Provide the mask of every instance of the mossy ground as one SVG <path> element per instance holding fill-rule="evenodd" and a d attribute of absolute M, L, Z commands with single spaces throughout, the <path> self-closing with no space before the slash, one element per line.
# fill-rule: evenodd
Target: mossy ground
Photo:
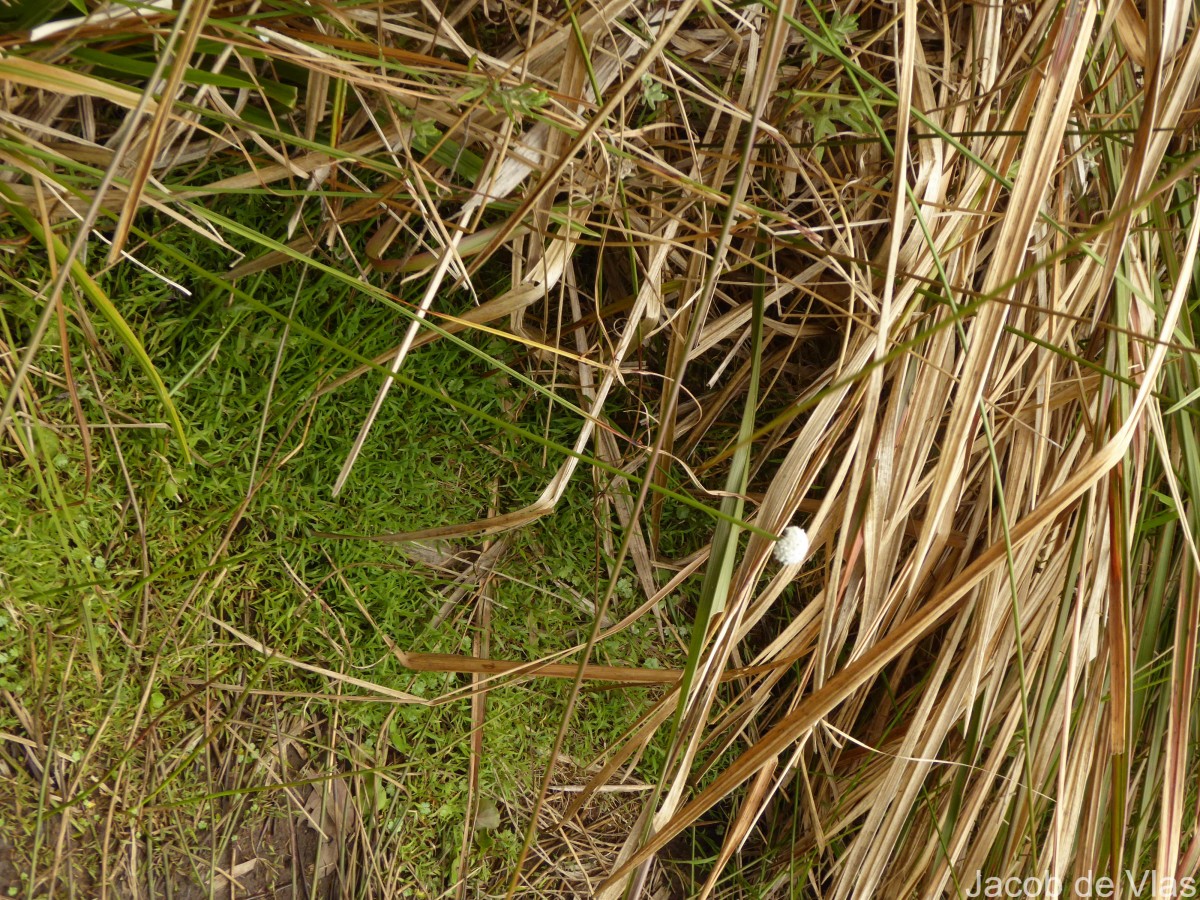
<path fill-rule="evenodd" d="M 10 702 L 0 705 L 0 731 L 33 735 L 55 762 L 49 775 L 9 753 L 5 761 L 13 789 L 0 826 L 21 870 L 37 878 L 99 879 L 106 816 L 126 825 L 112 833 L 157 844 L 132 877 L 154 883 L 169 858 L 182 886 L 211 884 L 233 841 L 268 815 L 305 821 L 299 807 L 329 777 L 351 783 L 358 831 L 341 839 L 373 842 L 378 856 L 395 859 L 395 882 L 434 896 L 454 882 L 467 809 L 472 722 L 469 699 L 431 706 L 398 704 L 292 664 L 317 666 L 430 700 L 469 684 L 469 676 L 410 672 L 388 647 L 471 655 L 484 592 L 490 607 L 487 634 L 492 657 L 530 661 L 585 641 L 598 593 L 610 574 L 603 535 L 612 527 L 589 472 L 582 471 L 552 515 L 509 536 L 484 580 L 458 577 L 482 546 L 480 539 L 397 545 L 359 538 L 468 522 L 534 501 L 562 458 L 449 400 L 569 446 L 579 425 L 497 364 L 525 369 L 524 349 L 487 335 L 426 345 L 408 358 L 403 374 L 430 392 L 395 385 L 343 492 L 335 499 L 330 489 L 380 383 L 372 372 L 316 399 L 328 381 L 396 343 L 407 319 L 338 281 L 277 268 L 240 287 L 291 325 L 195 282 L 147 248 L 140 261 L 192 291 L 189 295 L 144 271 L 123 267 L 99 281 L 141 339 L 183 417 L 195 463 L 186 464 L 143 373 L 103 322 L 76 307 L 66 317 L 72 379 L 68 385 L 63 345 L 51 335 L 27 384 L 38 408 L 21 411 L 22 445 L 7 445 L 0 485 L 0 565 L 5 587 L 0 674 Z M 522 811 L 547 756 L 568 683 L 539 679 L 489 691 L 478 791 L 500 810 Z M 564 752 L 582 767 L 639 716 L 661 688 L 586 691 Z M 594 661 L 614 665 L 677 666 L 684 649 L 644 621 L 600 644 Z M 470 856 L 477 880 L 501 874 L 516 852 L 523 823 L 504 815 Z M 32 328 L 38 307 L 18 288 L 40 277 L 25 257 L 11 273 L 2 320 L 11 347 Z M 214 272 L 227 268 L 227 258 L 179 227 L 155 235 Z M 65 812 L 70 865 L 48 873 L 54 850 L 33 834 L 55 835 Z M 616 619 L 635 604 L 633 567 L 620 578 Z M 86 447 L 73 413 L 70 390 L 78 397 L 91 441 Z M 249 647 L 218 624 L 228 624 L 289 662 Z M 676 632 L 686 629 L 687 610 L 667 610 Z M 649 752 L 641 764 L 652 779 L 655 757 Z"/>

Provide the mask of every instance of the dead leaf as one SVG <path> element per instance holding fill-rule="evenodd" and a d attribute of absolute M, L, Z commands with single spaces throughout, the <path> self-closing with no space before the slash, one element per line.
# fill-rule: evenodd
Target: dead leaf
<path fill-rule="evenodd" d="M 310 822 L 319 822 L 320 841 L 315 862 L 314 877 L 319 879 L 325 876 L 337 862 L 345 839 L 357 823 L 357 811 L 343 779 L 333 779 L 312 790 L 304 808 Z"/>
<path fill-rule="evenodd" d="M 212 883 L 212 891 L 217 892 L 228 891 L 232 885 L 236 885 L 239 890 L 244 890 L 244 886 L 238 880 L 248 875 L 255 869 L 260 860 L 256 857 L 234 865 L 230 870 L 216 869 L 217 874 Z"/>

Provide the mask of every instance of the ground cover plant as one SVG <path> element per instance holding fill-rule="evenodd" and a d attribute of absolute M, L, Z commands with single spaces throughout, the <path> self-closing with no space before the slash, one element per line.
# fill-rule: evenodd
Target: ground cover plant
<path fill-rule="evenodd" d="M 1196 696 L 1198 427 L 1197 8 L 1187 4 L 820 2 L 324 2 L 10 2 L 0 7 L 0 889 L 24 897 L 942 897 L 1008 889 L 1102 895 L 1109 878 L 1128 896 L 1192 896 L 1200 863 Z"/>

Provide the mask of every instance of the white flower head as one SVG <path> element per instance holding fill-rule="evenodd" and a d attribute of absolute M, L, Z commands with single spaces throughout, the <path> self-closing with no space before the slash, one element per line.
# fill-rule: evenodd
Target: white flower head
<path fill-rule="evenodd" d="M 799 565 L 804 561 L 808 554 L 810 546 L 809 538 L 804 529 L 797 526 L 789 526 L 783 532 L 774 547 L 774 558 L 783 565 Z"/>

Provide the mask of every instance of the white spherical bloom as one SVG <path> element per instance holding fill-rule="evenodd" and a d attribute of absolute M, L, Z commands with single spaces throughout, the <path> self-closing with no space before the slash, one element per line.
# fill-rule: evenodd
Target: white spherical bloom
<path fill-rule="evenodd" d="M 808 553 L 810 544 L 808 536 L 804 529 L 796 526 L 789 526 L 784 530 L 782 535 L 776 543 L 774 549 L 775 560 L 784 565 L 799 565 L 804 561 Z"/>

